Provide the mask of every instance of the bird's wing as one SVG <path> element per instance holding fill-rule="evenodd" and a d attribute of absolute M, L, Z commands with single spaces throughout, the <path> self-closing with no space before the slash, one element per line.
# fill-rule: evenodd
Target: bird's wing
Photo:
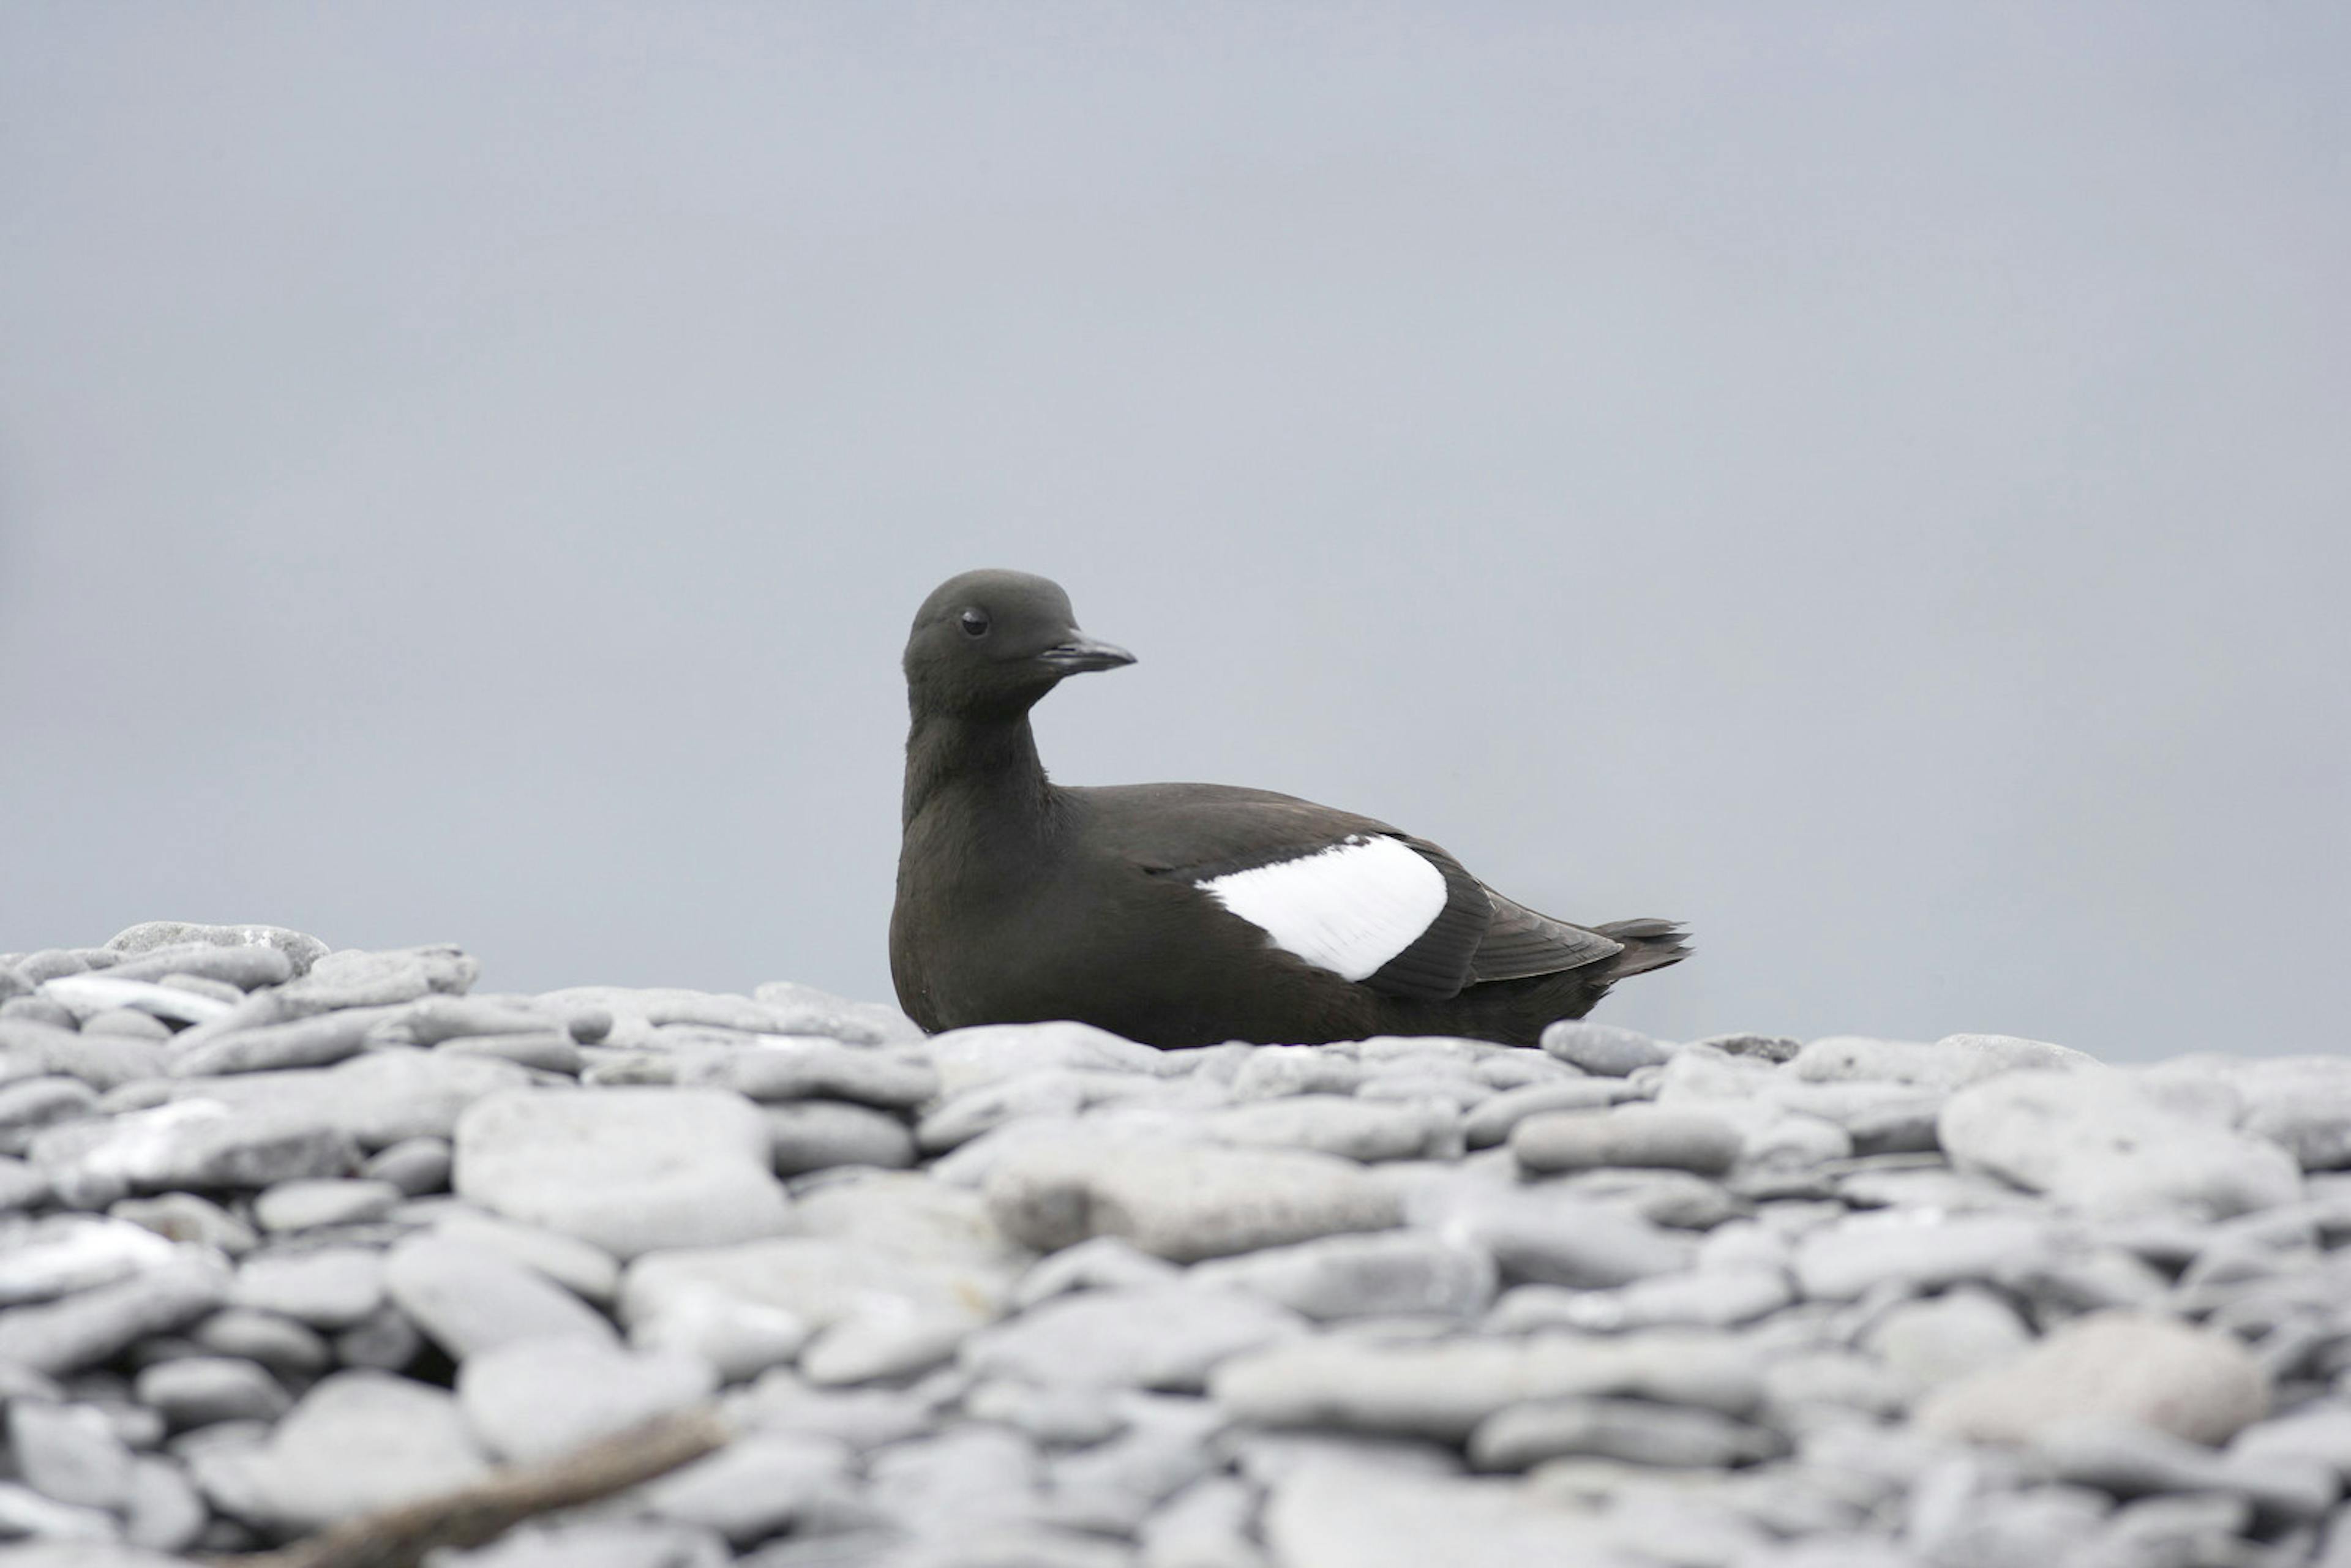
<path fill-rule="evenodd" d="M 1615 956 L 1624 950 L 1624 945 L 1601 933 L 1544 915 L 1485 888 L 1494 914 L 1470 964 L 1469 984 L 1531 977 L 1578 968 Z"/>
<path fill-rule="evenodd" d="M 1496 907 L 1484 888 L 1444 850 L 1377 821 L 1272 792 L 1201 785 L 1147 785 L 1069 791 L 1084 800 L 1122 854 L 1150 874 L 1186 879 L 1230 914 L 1259 926 L 1271 943 L 1307 962 L 1388 995 L 1424 1000 L 1449 999 L 1467 984 Z"/>

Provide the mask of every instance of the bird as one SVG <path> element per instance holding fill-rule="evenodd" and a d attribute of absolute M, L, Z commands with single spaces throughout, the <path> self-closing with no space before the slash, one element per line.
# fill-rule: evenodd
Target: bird
<path fill-rule="evenodd" d="M 1166 1050 L 1223 1043 L 1315 1044 L 1382 1036 L 1450 1036 L 1532 1046 L 1552 1020 L 1582 1017 L 1620 979 L 1681 961 L 1689 950 L 1678 923 L 1646 917 L 1586 927 L 1536 912 L 1488 887 L 1438 845 L 1374 819 L 1268 790 L 1195 782 L 1065 788 L 1050 781 L 1038 753 L 1029 711 L 1066 677 L 1133 664 L 1134 654 L 1079 630 L 1067 592 L 1048 578 L 987 569 L 951 577 L 922 602 L 903 654 L 910 712 L 902 807 L 902 841 L 888 946 L 899 1005 L 927 1033 L 975 1025 L 1072 1019 Z"/>

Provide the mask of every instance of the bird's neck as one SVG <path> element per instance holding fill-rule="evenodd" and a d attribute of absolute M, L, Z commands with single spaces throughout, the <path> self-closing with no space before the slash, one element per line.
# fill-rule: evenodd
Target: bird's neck
<path fill-rule="evenodd" d="M 915 719 L 909 735 L 901 824 L 912 824 L 927 808 L 951 803 L 987 814 L 1042 821 L 1051 791 L 1026 713 L 1015 716 L 977 717 L 961 715 L 929 715 Z"/>

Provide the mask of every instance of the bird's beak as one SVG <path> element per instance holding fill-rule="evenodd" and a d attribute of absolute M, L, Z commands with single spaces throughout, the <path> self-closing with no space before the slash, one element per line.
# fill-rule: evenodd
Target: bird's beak
<path fill-rule="evenodd" d="M 1123 648 L 1092 638 L 1074 630 L 1062 642 L 1036 655 L 1038 661 L 1061 674 L 1112 669 L 1135 663 L 1134 655 Z"/>

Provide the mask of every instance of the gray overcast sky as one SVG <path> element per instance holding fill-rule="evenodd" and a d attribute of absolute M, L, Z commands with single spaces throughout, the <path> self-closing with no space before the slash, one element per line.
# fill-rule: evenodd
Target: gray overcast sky
<path fill-rule="evenodd" d="M 1039 714 L 1047 761 L 1065 782 L 1195 778 L 1280 789 L 1384 817 L 1444 843 L 1510 894 L 1572 919 L 1669 914 L 1695 926 L 1697 958 L 1627 986 L 1599 1015 L 1665 1034 L 2018 1031 L 2116 1055 L 2351 1049 L 2351 12 L 2336 5 L 180 5 L 26 0 L 0 19 L 0 949 L 96 941 L 146 917 L 278 921 L 347 945 L 466 943 L 496 989 L 597 981 L 739 988 L 782 977 L 883 997 L 904 703 L 895 661 L 914 606 L 939 579 L 976 564 L 1046 572 L 1140 665 L 1071 684 Z"/>

